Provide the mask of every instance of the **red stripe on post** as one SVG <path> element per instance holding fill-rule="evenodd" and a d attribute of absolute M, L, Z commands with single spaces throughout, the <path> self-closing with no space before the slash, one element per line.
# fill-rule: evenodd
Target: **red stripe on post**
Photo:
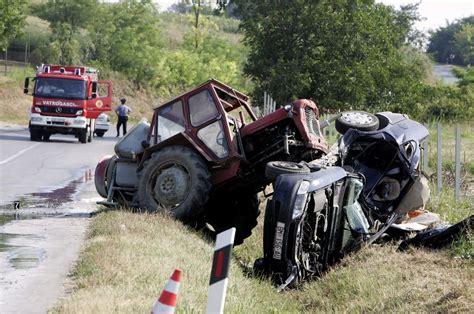
<path fill-rule="evenodd" d="M 176 306 L 177 296 L 176 294 L 164 290 L 160 296 L 159 300 L 158 301 L 163 304 L 173 307 L 175 307 Z"/>
<path fill-rule="evenodd" d="M 217 279 L 221 277 L 222 273 L 223 264 L 224 260 L 224 251 L 219 251 L 218 254 L 217 258 L 215 274 L 214 274 Z"/>

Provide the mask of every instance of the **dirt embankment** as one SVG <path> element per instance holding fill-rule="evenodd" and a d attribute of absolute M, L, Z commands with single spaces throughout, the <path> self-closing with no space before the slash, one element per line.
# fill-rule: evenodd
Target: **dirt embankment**
<path fill-rule="evenodd" d="M 120 103 L 121 98 L 127 98 L 127 104 L 133 111 L 130 115 L 130 119 L 133 121 L 138 121 L 142 118 L 147 118 L 150 122 L 153 114 L 153 108 L 157 107 L 163 100 L 143 90 L 139 90 L 133 86 L 133 84 L 128 81 L 124 80 L 112 80 L 113 88 L 113 109 Z M 112 121 L 116 120 L 115 114 L 111 112 Z"/>
<path fill-rule="evenodd" d="M 14 80 L 4 76 L 0 76 L 0 121 L 4 122 L 8 122 L 16 124 L 23 124 L 27 125 L 29 112 L 31 105 L 32 100 L 30 96 L 23 94 L 22 86 L 19 86 Z"/>

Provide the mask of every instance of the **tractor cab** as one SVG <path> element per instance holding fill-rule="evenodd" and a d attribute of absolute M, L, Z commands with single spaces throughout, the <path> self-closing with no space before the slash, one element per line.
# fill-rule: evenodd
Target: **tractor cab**
<path fill-rule="evenodd" d="M 156 108 L 154 114 L 150 131 L 150 145 L 152 149 L 156 146 L 168 145 L 175 141 L 186 138 L 186 142 L 202 153 L 209 162 L 222 163 L 230 158 L 241 156 L 242 151 L 239 147 L 238 133 L 241 126 L 257 120 L 249 105 L 247 96 L 216 80 L 212 79 L 191 91 L 177 97 Z M 179 134 L 183 136 L 174 137 Z"/>

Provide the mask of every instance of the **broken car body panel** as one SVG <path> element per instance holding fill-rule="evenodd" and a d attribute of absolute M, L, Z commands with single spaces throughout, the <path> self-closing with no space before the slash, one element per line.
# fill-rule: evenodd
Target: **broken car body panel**
<path fill-rule="evenodd" d="M 420 144 L 428 135 L 427 128 L 403 115 L 385 112 L 376 115 L 380 121 L 378 130 L 373 131 L 347 130 L 338 142 L 338 150 L 332 166 L 327 167 L 327 160 L 321 168 L 312 168 L 312 174 L 282 174 L 275 180 L 273 199 L 268 199 L 264 230 L 264 249 L 263 268 L 272 271 L 278 282 L 288 284 L 297 284 L 303 280 L 320 274 L 350 251 L 360 247 L 362 243 L 372 243 L 399 217 L 408 211 L 421 206 L 427 201 L 429 190 L 419 170 L 419 164 L 421 153 Z M 308 183 L 306 188 L 302 189 L 304 182 Z M 317 161 L 309 163 L 317 165 Z"/>

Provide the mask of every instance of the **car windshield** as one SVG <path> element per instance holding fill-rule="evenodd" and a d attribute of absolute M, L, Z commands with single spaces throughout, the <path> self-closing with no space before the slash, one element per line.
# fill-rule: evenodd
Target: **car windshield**
<path fill-rule="evenodd" d="M 35 96 L 51 98 L 72 99 L 85 99 L 85 92 L 86 86 L 85 81 L 79 80 L 62 79 L 50 78 L 37 78 L 35 88 Z"/>

